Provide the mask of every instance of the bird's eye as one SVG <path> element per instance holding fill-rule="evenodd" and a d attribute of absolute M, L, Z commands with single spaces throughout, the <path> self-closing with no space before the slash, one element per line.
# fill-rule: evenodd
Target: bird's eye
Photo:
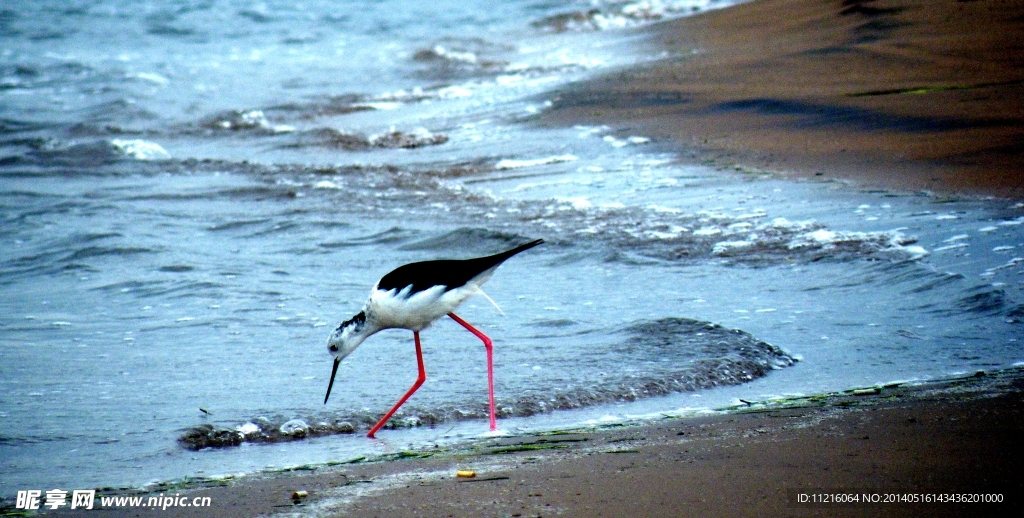
<path fill-rule="evenodd" d="M 333 344 L 329 346 L 329 351 L 333 352 L 337 352 L 338 350 L 338 346 L 334 344 Z"/>

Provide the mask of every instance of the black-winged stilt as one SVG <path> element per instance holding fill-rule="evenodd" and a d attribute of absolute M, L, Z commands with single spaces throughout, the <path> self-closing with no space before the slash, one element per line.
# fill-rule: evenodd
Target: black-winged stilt
<path fill-rule="evenodd" d="M 400 328 L 412 330 L 418 363 L 418 378 L 411 388 L 367 434 L 371 438 L 424 382 L 426 377 L 418 332 L 446 314 L 481 340 L 486 348 L 489 402 L 490 430 L 497 430 L 493 378 L 492 345 L 491 339 L 452 312 L 471 295 L 479 294 L 490 300 L 480 288 L 503 262 L 515 255 L 544 242 L 539 239 L 498 254 L 466 260 L 436 260 L 412 263 L 401 266 L 382 277 L 373 288 L 369 298 L 360 312 L 333 331 L 328 342 L 328 349 L 335 359 L 324 403 L 327 403 L 340 362 L 357 348 L 366 338 L 383 329 Z"/>

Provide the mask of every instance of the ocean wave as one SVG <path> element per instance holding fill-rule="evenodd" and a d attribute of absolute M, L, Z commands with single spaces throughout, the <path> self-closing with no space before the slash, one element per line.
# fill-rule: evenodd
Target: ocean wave
<path fill-rule="evenodd" d="M 497 162 L 494 167 L 498 170 L 512 169 L 552 164 L 575 161 L 579 159 L 575 155 L 568 154 L 532 159 L 519 160 L 511 159 L 503 159 Z"/>
<path fill-rule="evenodd" d="M 347 132 L 331 128 L 321 128 L 302 132 L 298 137 L 296 142 L 288 144 L 282 147 L 292 148 L 315 147 L 323 147 L 348 150 L 362 150 L 371 147 L 370 139 L 361 134 Z"/>
<path fill-rule="evenodd" d="M 145 108 L 132 99 L 119 98 L 101 102 L 84 109 L 81 119 L 91 124 L 134 121 L 150 121 L 159 119 L 159 115 Z"/>
<path fill-rule="evenodd" d="M 517 49 L 513 46 L 496 43 L 479 38 L 460 38 L 450 37 L 436 41 L 430 46 L 416 51 L 412 56 L 412 60 L 425 66 L 419 71 L 418 76 L 442 80 L 447 80 L 502 72 L 509 64 L 508 55 Z"/>
<path fill-rule="evenodd" d="M 352 151 L 373 148 L 390 149 L 403 148 L 408 149 L 445 144 L 449 139 L 447 135 L 431 132 L 423 127 L 407 132 L 392 129 L 388 132 L 366 136 L 356 133 L 352 133 L 332 128 L 320 128 L 301 133 L 295 142 L 283 145 L 284 148 L 324 147 Z"/>
<path fill-rule="evenodd" d="M 226 284 L 208 281 L 185 280 L 158 280 L 136 281 L 122 281 L 95 287 L 90 290 L 121 294 L 129 293 L 142 298 L 188 298 L 210 296 L 220 296 L 228 286 Z M 184 269 L 168 270 L 160 267 L 159 271 L 165 273 L 184 273 L 192 269 Z"/>
<path fill-rule="evenodd" d="M 534 21 L 531 25 L 543 31 L 560 33 L 565 32 L 596 31 L 634 27 L 660 20 L 694 14 L 713 8 L 720 8 L 737 3 L 736 1 L 720 0 L 606 0 L 589 9 L 571 11 L 550 16 Z"/>
<path fill-rule="evenodd" d="M 199 125 L 203 128 L 216 131 L 249 132 L 259 134 L 267 134 L 271 135 L 295 131 L 294 126 L 271 123 L 262 110 L 233 110 L 214 115 L 208 118 Z"/>
<path fill-rule="evenodd" d="M 108 258 L 121 259 L 136 255 L 154 253 L 158 251 L 148 247 L 126 246 L 111 244 L 63 247 L 59 243 L 67 240 L 59 240 L 38 246 L 28 253 L 16 256 L 0 263 L 0 284 L 13 283 L 16 279 L 26 276 L 74 271 L 98 271 L 94 265 L 99 261 L 104 261 Z"/>
<path fill-rule="evenodd" d="M 13 134 L 44 129 L 46 125 L 36 122 L 7 118 L 0 118 L 0 135 Z"/>
<path fill-rule="evenodd" d="M 370 145 L 375 147 L 384 148 L 415 148 L 442 144 L 448 141 L 448 136 L 441 134 L 435 134 L 424 128 L 418 128 L 409 133 L 394 130 L 381 134 L 374 135 L 369 138 Z"/>
<path fill-rule="evenodd" d="M 533 228 L 532 234 L 545 235 L 553 241 L 566 240 L 579 244 L 602 243 L 626 252 L 664 260 L 681 261 L 701 260 L 710 258 L 755 265 L 766 265 L 786 261 L 849 260 L 859 258 L 887 258 L 895 260 L 918 260 L 929 253 L 917 244 L 917 239 L 898 230 L 864 232 L 835 230 L 815 220 L 792 221 L 781 217 L 772 217 L 764 210 L 735 212 L 707 211 L 688 212 L 651 205 L 645 207 L 597 204 L 580 197 L 549 200 L 504 200 L 477 193 L 447 181 L 450 175 L 443 171 L 415 172 L 378 170 L 356 177 L 345 175 L 347 188 L 338 194 L 362 198 L 365 207 L 389 205 L 389 200 L 401 203 L 409 198 L 416 198 L 420 207 L 444 212 L 446 216 L 461 215 L 471 218 L 487 218 L 490 228 Z M 459 168 L 459 175 L 486 173 L 487 164 L 472 164 Z M 373 200 L 360 194 L 363 182 L 372 183 L 375 189 Z"/>
<path fill-rule="evenodd" d="M 917 243 L 917 238 L 900 230 L 852 231 L 831 228 L 815 219 L 795 220 L 774 216 L 767 209 L 707 210 L 689 211 L 654 205 L 641 206 L 594 202 L 582 196 L 551 199 L 508 199 L 467 188 L 459 179 L 497 172 L 504 161 L 484 158 L 476 162 L 432 167 L 267 165 L 245 162 L 174 160 L 160 162 L 164 172 L 206 170 L 254 175 L 264 180 L 261 185 L 202 193 L 172 193 L 149 195 L 158 197 L 241 198 L 257 200 L 292 200 L 301 196 L 318 196 L 352 212 L 389 215 L 399 212 L 408 217 L 441 217 L 477 228 L 482 218 L 493 231 L 517 235 L 527 232 L 552 241 L 611 247 L 620 260 L 630 261 L 637 256 L 676 262 L 715 260 L 722 262 L 764 266 L 786 262 L 842 261 L 861 259 L 885 259 L 895 261 L 917 261 L 930 253 Z M 504 167 L 525 167 L 555 164 L 571 159 L 567 155 L 520 161 L 505 161 Z"/>
<path fill-rule="evenodd" d="M 169 159 L 170 155 L 157 143 L 139 139 L 106 139 L 82 141 L 46 138 L 32 142 L 32 150 L 24 157 L 28 163 L 46 167 L 63 166 L 92 168 L 116 163 L 125 160 L 137 160 L 152 161 Z"/>
<path fill-rule="evenodd" d="M 938 301 L 931 301 L 920 306 L 919 309 L 945 317 L 959 317 L 964 316 L 981 318 L 986 317 L 1001 317 L 1007 323 L 1013 324 L 1024 323 L 1024 303 L 1018 303 L 1007 293 L 1006 289 L 989 284 L 983 284 L 960 290 L 946 290 L 952 292 L 952 298 Z"/>
<path fill-rule="evenodd" d="M 320 97 L 306 102 L 293 102 L 275 105 L 265 108 L 261 111 L 285 118 L 289 117 L 298 119 L 311 120 L 322 117 L 330 117 L 375 109 L 366 104 L 370 99 L 364 94 L 343 94 Z"/>
<path fill-rule="evenodd" d="M 393 227 L 385 231 L 342 241 L 323 242 L 318 245 L 324 248 L 336 248 L 382 244 L 399 243 L 411 239 L 420 235 L 416 232 L 411 230 L 398 227 Z"/>
<path fill-rule="evenodd" d="M 712 258 L 755 265 L 766 265 L 784 261 L 844 260 L 869 257 L 915 260 L 927 254 L 926 250 L 913 244 L 918 240 L 899 231 L 852 232 L 831 230 L 815 220 L 790 221 L 785 218 L 769 218 L 768 213 L 756 211 L 734 214 L 712 211 L 684 212 L 652 206 L 644 207 L 594 206 L 586 200 L 573 198 L 546 203 L 521 204 L 515 215 L 523 222 L 573 237 L 575 241 L 602 241 L 622 250 L 663 260 L 682 261 Z"/>
<path fill-rule="evenodd" d="M 251 219 L 233 220 L 208 226 L 208 230 L 213 232 L 232 231 L 245 229 L 249 229 L 255 227 L 261 227 L 273 222 L 273 220 L 269 218 L 259 218 L 255 219 Z"/>
<path fill-rule="evenodd" d="M 532 388 L 512 397 L 498 397 L 496 404 L 499 417 L 520 417 L 618 402 L 624 402 L 727 385 L 738 385 L 764 376 L 772 371 L 793 365 L 798 360 L 780 349 L 738 329 L 730 329 L 709 322 L 676 317 L 637 322 L 621 329 L 616 334 L 620 339 L 604 351 L 585 351 L 580 354 L 598 355 L 602 358 L 590 358 L 586 365 L 603 365 L 610 361 L 623 364 L 643 366 L 643 369 L 624 369 L 593 372 L 569 382 L 560 378 L 537 381 Z M 327 435 L 351 433 L 371 427 L 382 414 L 382 410 L 365 409 L 361 411 L 323 416 L 258 416 L 244 423 L 229 425 L 202 424 L 183 431 L 177 440 L 182 446 L 192 449 L 233 446 L 248 442 L 282 442 Z M 436 425 L 445 422 L 487 418 L 489 410 L 483 401 L 465 401 L 428 408 L 406 405 L 387 423 L 386 429 Z"/>
<path fill-rule="evenodd" d="M 399 250 L 410 250 L 447 251 L 456 250 L 467 253 L 491 253 L 496 250 L 507 248 L 515 244 L 524 242 L 527 238 L 518 234 L 491 230 L 483 228 L 471 227 L 463 227 L 442 235 L 421 240 L 400 246 Z"/>
<path fill-rule="evenodd" d="M 471 98 L 485 92 L 490 96 L 494 92 L 503 92 L 525 87 L 538 88 L 559 80 L 570 74 L 602 66 L 604 61 L 582 57 L 573 60 L 561 55 L 557 63 L 530 64 L 526 63 L 509 63 L 501 67 L 493 66 L 455 77 L 446 77 L 435 84 L 428 86 L 419 86 L 367 97 L 354 105 L 367 109 L 392 110 L 407 105 L 440 100 Z"/>
<path fill-rule="evenodd" d="M 990 314 L 998 314 L 1002 312 L 1008 304 L 1008 299 L 1005 290 L 994 287 L 990 284 L 977 286 L 967 290 L 966 294 L 962 296 L 955 301 L 955 306 L 961 311 L 967 313 Z"/>
<path fill-rule="evenodd" d="M 476 162 L 435 166 L 307 166 L 299 164 L 269 165 L 218 160 L 152 160 L 153 172 L 187 174 L 204 171 L 250 175 L 260 180 L 256 185 L 207 191 L 152 193 L 125 196 L 125 200 L 240 199 L 259 201 L 291 201 L 304 196 L 314 196 L 355 213 L 392 217 L 397 211 L 407 217 L 442 218 L 477 229 L 484 220 L 491 231 L 513 235 L 528 233 L 551 241 L 612 248 L 611 260 L 633 261 L 637 257 L 673 262 L 714 261 L 763 267 L 779 263 L 875 259 L 916 262 L 930 253 L 917 243 L 917 238 L 900 230 L 853 231 L 831 228 L 815 219 L 793 220 L 772 215 L 767 208 L 686 211 L 653 204 L 642 206 L 597 202 L 581 196 L 549 199 L 514 199 L 497 197 L 485 191 L 467 188 L 463 179 L 484 176 L 499 170 L 556 165 L 574 158 L 567 155 L 525 160 L 482 158 Z M 443 140 L 439 134 L 413 132 L 355 139 L 363 145 L 416 145 Z M 119 157 L 124 152 L 105 142 L 98 149 L 115 150 Z M 146 170 L 134 167 L 132 175 Z M 324 243 L 328 248 L 338 243 Z"/>
<path fill-rule="evenodd" d="M 109 143 L 116 148 L 126 157 L 138 160 L 160 160 L 170 158 L 170 154 L 162 147 L 158 144 L 140 139 L 113 139 Z"/>

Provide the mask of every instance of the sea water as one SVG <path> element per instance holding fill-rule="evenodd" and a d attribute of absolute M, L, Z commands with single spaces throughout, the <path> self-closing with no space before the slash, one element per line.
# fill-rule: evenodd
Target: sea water
<path fill-rule="evenodd" d="M 686 165 L 648 138 L 601 125 L 546 129 L 529 124 L 572 82 L 665 56 L 629 29 L 660 19 L 725 6 L 728 2 L 411 2 L 164 0 L 149 2 L 6 2 L 0 13 L 0 496 L 11 499 L 15 490 L 134 485 L 189 476 L 234 474 L 353 458 L 479 436 L 487 430 L 485 357 L 480 341 L 446 318 L 422 333 L 428 381 L 374 441 L 363 434 L 416 379 L 411 332 L 393 329 L 374 336 L 341 364 L 330 403 L 322 404 L 331 365 L 325 342 L 335 326 L 359 311 L 375 280 L 411 260 L 484 256 L 539 237 L 547 242 L 505 263 L 485 287 L 504 314 L 482 298 L 470 299 L 458 313 L 494 339 L 498 421 L 503 430 L 535 430 L 775 397 L 1003 368 L 1024 360 L 1019 341 L 1024 310 L 1024 206 L 1016 203 L 857 190 L 837 183 L 795 182 L 759 174 Z"/>

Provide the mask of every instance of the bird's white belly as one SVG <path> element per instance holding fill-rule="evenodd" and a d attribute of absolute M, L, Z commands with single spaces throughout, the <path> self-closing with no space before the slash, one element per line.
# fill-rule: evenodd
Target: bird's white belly
<path fill-rule="evenodd" d="M 477 291 L 468 285 L 445 293 L 443 286 L 437 286 L 407 297 L 404 292 L 374 290 L 367 305 L 367 313 L 381 328 L 401 328 L 420 331 L 434 321 L 453 311 L 467 298 Z"/>

